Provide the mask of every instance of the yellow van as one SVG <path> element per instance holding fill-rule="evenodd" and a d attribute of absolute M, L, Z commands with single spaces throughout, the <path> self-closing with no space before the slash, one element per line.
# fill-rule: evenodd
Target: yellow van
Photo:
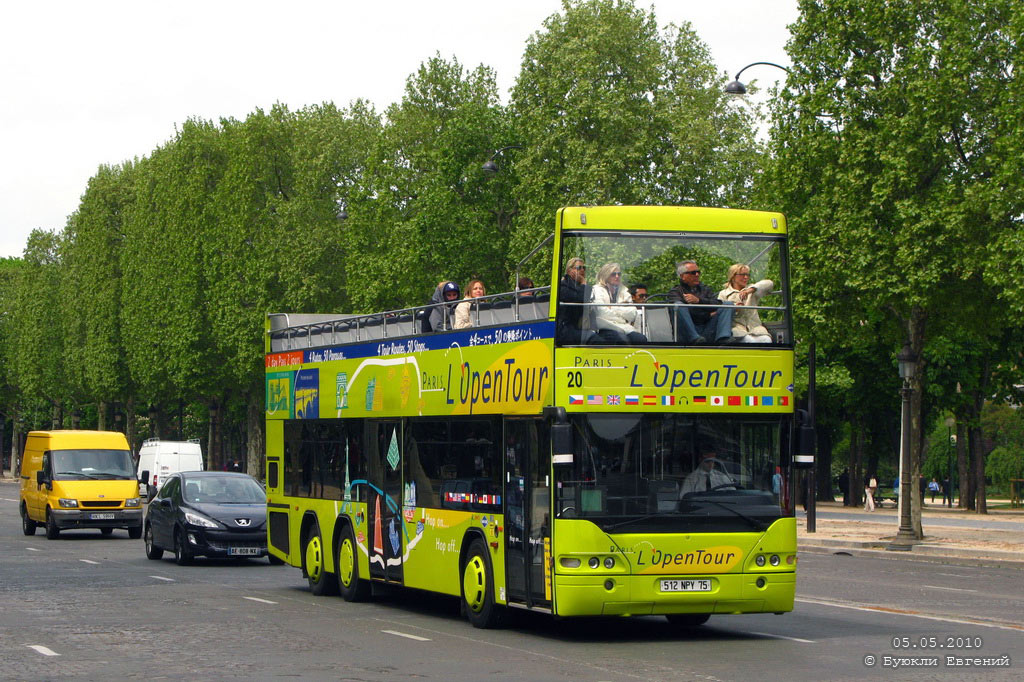
<path fill-rule="evenodd" d="M 57 430 L 53 431 L 33 431 L 28 434 L 21 469 L 20 511 L 25 535 L 34 535 L 37 525 L 45 526 L 47 539 L 56 539 L 62 529 L 97 528 L 105 535 L 110 535 L 115 528 L 126 528 L 130 538 L 140 538 L 142 533 L 142 507 L 130 449 L 124 434 L 117 432 Z"/>

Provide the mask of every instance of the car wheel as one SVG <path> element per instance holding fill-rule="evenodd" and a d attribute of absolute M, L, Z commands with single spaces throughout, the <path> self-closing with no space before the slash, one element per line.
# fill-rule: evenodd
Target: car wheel
<path fill-rule="evenodd" d="M 494 602 L 493 580 L 490 560 L 486 545 L 478 538 L 471 543 L 466 561 L 463 567 L 462 584 L 462 594 L 463 606 L 468 619 L 473 626 L 479 628 L 492 628 L 498 625 L 504 612 L 502 608 Z"/>
<path fill-rule="evenodd" d="M 51 540 L 59 538 L 60 530 L 52 514 L 47 509 L 46 522 L 46 537 Z"/>
<path fill-rule="evenodd" d="M 181 566 L 186 566 L 191 564 L 193 560 L 193 555 L 186 540 L 184 531 L 176 530 L 174 535 L 175 557 L 175 562 Z"/>
<path fill-rule="evenodd" d="M 154 560 L 158 560 L 162 558 L 163 554 L 163 550 L 155 545 L 153 541 L 153 534 L 151 526 L 147 523 L 145 527 L 145 545 L 147 558 Z"/>
<path fill-rule="evenodd" d="M 346 527 L 340 536 L 335 564 L 338 578 L 338 586 L 340 594 L 346 601 L 355 602 L 366 600 L 370 594 L 371 590 L 369 581 L 360 578 L 359 571 L 358 551 L 352 533 L 351 527 Z"/>
<path fill-rule="evenodd" d="M 711 614 L 666 614 L 666 618 L 671 625 L 682 628 L 695 628 L 700 626 L 707 622 Z"/>
<path fill-rule="evenodd" d="M 139 539 L 142 535 L 142 525 L 127 528 L 128 534 L 130 539 Z"/>
<path fill-rule="evenodd" d="M 102 535 L 105 536 L 110 536 L 113 532 L 114 528 L 101 528 L 100 530 Z"/>
<path fill-rule="evenodd" d="M 335 593 L 337 582 L 333 575 L 327 572 L 324 553 L 324 547 L 318 524 L 314 525 L 307 531 L 303 553 L 303 569 L 312 593 L 317 596 L 329 595 Z"/>
<path fill-rule="evenodd" d="M 21 506 L 21 513 L 23 534 L 27 536 L 31 536 L 35 535 L 36 529 L 38 524 L 28 516 L 27 509 L 24 503 Z"/>

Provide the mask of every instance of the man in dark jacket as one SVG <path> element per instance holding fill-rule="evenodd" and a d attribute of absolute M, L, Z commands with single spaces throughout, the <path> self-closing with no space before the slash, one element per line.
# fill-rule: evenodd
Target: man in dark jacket
<path fill-rule="evenodd" d="M 584 305 L 562 305 L 566 304 L 581 304 L 589 302 L 590 288 L 586 283 L 586 266 L 582 258 L 570 258 L 567 264 L 566 273 L 560 281 L 558 289 L 557 340 L 560 345 L 573 345 L 595 343 L 598 337 L 590 321 L 591 310 Z"/>
<path fill-rule="evenodd" d="M 451 329 L 454 321 L 454 310 L 460 298 L 460 289 L 457 283 L 450 281 L 439 284 L 435 290 L 429 303 L 432 307 L 423 311 L 422 332 L 441 331 Z M 444 302 L 448 305 L 436 305 Z"/>
<path fill-rule="evenodd" d="M 704 309 L 680 305 L 675 308 L 677 325 L 677 339 L 688 344 L 706 344 L 709 338 L 716 343 L 730 343 L 732 339 L 732 321 L 733 311 L 731 307 Z M 701 272 L 696 262 L 689 260 L 678 263 L 677 272 L 680 278 L 680 285 L 670 290 L 668 298 L 670 302 L 682 304 L 712 306 L 723 305 L 722 301 L 715 296 L 711 289 L 700 281 Z"/>

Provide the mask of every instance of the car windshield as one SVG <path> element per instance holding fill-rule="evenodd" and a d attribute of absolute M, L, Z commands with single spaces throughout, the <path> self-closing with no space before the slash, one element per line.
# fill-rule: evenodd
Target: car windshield
<path fill-rule="evenodd" d="M 185 479 L 183 497 L 187 503 L 238 504 L 265 504 L 266 498 L 263 488 L 252 478 L 241 476 L 229 477 L 201 477 Z"/>
<path fill-rule="evenodd" d="M 51 450 L 52 468 L 54 480 L 76 480 L 93 479 L 97 480 L 134 479 L 134 467 L 130 452 L 126 450 L 86 449 Z"/>
<path fill-rule="evenodd" d="M 763 531 L 772 521 L 786 514 L 782 494 L 785 484 L 780 465 L 784 422 L 777 417 L 658 414 L 581 414 L 571 416 L 574 434 L 573 465 L 556 467 L 556 493 L 557 515 L 562 518 L 587 518 L 608 532 L 669 532 L 729 530 Z"/>

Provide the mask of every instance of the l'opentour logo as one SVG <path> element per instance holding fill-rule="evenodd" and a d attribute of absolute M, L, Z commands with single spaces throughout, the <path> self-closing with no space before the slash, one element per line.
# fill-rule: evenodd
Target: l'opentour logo
<path fill-rule="evenodd" d="M 735 546 L 717 546 L 680 552 L 663 551 L 655 548 L 642 548 L 635 557 L 635 565 L 639 573 L 678 574 L 705 573 L 718 573 L 727 572 L 743 558 L 743 550 Z"/>

